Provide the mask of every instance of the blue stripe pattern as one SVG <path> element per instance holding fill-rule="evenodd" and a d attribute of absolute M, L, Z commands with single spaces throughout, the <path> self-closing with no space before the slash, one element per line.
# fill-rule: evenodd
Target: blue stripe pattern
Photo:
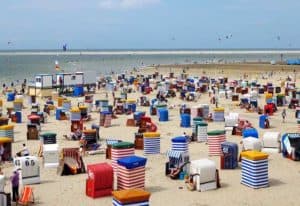
<path fill-rule="evenodd" d="M 268 185 L 268 159 L 255 161 L 243 158 L 242 161 L 242 168 L 241 179 L 242 177 L 241 183 L 245 185 L 255 189 L 265 187 L 269 186 Z"/>
<path fill-rule="evenodd" d="M 144 154 L 146 155 L 155 154 L 159 154 L 160 152 L 160 138 L 144 138 Z"/>

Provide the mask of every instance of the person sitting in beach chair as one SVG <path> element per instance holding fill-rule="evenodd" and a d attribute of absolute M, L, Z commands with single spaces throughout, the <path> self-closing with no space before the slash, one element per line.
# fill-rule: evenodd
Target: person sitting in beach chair
<path fill-rule="evenodd" d="M 270 123 L 268 119 L 269 118 L 266 118 L 264 123 L 265 127 L 266 128 L 270 128 Z"/>
<path fill-rule="evenodd" d="M 63 135 L 66 139 L 71 140 L 80 140 L 81 136 L 82 138 L 82 133 L 80 129 L 79 128 L 74 132 L 72 132 L 68 135 Z"/>
<path fill-rule="evenodd" d="M 263 109 L 259 107 L 257 107 L 257 110 L 258 114 L 263 114 Z"/>
<path fill-rule="evenodd" d="M 181 168 L 179 167 L 175 167 L 177 168 L 171 168 L 170 178 L 173 179 L 178 179 L 179 177 L 180 171 L 181 173 Z"/>
<path fill-rule="evenodd" d="M 182 171 L 185 165 L 189 163 L 190 162 L 186 162 L 182 164 L 177 166 L 177 167 L 169 169 L 172 171 L 170 171 L 170 175 L 169 175 L 171 179 L 178 179 L 180 174 Z"/>
<path fill-rule="evenodd" d="M 189 143 L 193 140 L 192 137 L 192 136 L 187 135 L 186 132 L 183 132 L 183 136 L 187 138 L 185 139 L 187 139 Z"/>
<path fill-rule="evenodd" d="M 17 151 L 16 156 L 20 157 L 23 156 L 29 156 L 30 154 L 28 148 L 27 149 L 26 144 L 23 144 L 23 148 L 18 152 Z"/>
<path fill-rule="evenodd" d="M 85 153 L 85 151 L 94 151 L 98 149 L 101 145 L 96 142 L 90 143 L 92 142 L 87 141 L 87 138 L 86 140 L 85 135 L 82 135 L 79 141 L 79 147 L 83 149 L 80 149 L 84 151 L 83 153 Z"/>
<path fill-rule="evenodd" d="M 208 118 L 207 116 L 207 121 L 211 122 L 212 120 L 213 122 L 213 117 L 212 113 L 209 113 Z"/>

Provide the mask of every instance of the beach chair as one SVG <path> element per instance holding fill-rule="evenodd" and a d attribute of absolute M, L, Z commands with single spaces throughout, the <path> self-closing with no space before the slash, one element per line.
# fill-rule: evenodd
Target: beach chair
<path fill-rule="evenodd" d="M 23 189 L 23 191 L 20 198 L 17 202 L 16 205 L 22 205 L 27 206 L 34 203 L 34 198 L 33 191 L 32 187 L 28 186 L 25 186 Z"/>

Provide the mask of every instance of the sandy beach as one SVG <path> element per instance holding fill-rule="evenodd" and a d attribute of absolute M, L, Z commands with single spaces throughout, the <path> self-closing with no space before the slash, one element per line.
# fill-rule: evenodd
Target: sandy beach
<path fill-rule="evenodd" d="M 255 190 L 241 184 L 241 167 L 233 170 L 219 170 L 221 184 L 221 188 L 205 192 L 188 191 L 183 180 L 172 180 L 165 175 L 166 151 L 171 148 L 171 138 L 182 135 L 184 131 L 190 135 L 193 129 L 180 127 L 179 105 L 184 103 L 191 107 L 200 104 L 210 104 L 208 93 L 203 93 L 197 102 L 185 102 L 179 99 L 179 92 L 175 98 L 168 98 L 168 105 L 176 105 L 174 109 L 169 109 L 169 122 L 159 122 L 157 116 L 151 116 L 152 120 L 158 127 L 158 131 L 161 135 L 161 155 L 147 156 L 145 189 L 151 193 L 150 204 L 155 206 L 182 205 L 190 206 L 243 205 L 253 206 L 284 205 L 294 206 L 299 205 L 300 171 L 299 163 L 282 157 L 281 153 L 271 153 L 269 157 L 269 187 Z M 294 78 L 294 69 L 299 69 L 299 66 L 260 64 L 243 64 L 179 65 L 166 65 L 158 67 L 149 67 L 135 73 L 145 75 L 152 74 L 157 70 L 160 74 L 167 75 L 173 71 L 177 77 L 184 67 L 189 76 L 208 76 L 215 78 L 222 76 L 232 80 L 244 79 L 246 74 L 249 81 L 256 79 L 260 83 L 272 82 L 276 86 L 280 86 L 288 75 Z M 81 174 L 72 176 L 59 176 L 55 169 L 44 168 L 40 157 L 41 184 L 33 185 L 36 205 L 81 206 L 112 205 L 112 197 L 108 197 L 93 199 L 85 196 L 85 180 L 88 174 Z M 260 129 L 258 125 L 260 116 L 256 113 L 250 113 L 236 105 L 229 99 L 220 99 L 219 107 L 225 107 L 225 114 L 232 112 L 238 112 L 241 118 L 247 119 L 258 130 L 260 138 L 267 131 L 275 131 L 283 133 L 292 132 L 297 132 L 298 128 L 295 116 L 295 111 L 286 107 L 278 107 L 278 111 L 270 118 L 271 129 Z M 100 127 L 101 147 L 106 147 L 105 139 L 112 138 L 134 142 L 134 133 L 138 131 L 138 127 L 126 127 L 126 120 L 133 116 L 123 114 L 112 120 L 112 126 L 107 128 Z M 40 141 L 36 140 L 26 141 L 27 117 L 30 113 L 30 106 L 24 99 L 25 107 L 22 111 L 23 122 L 15 125 L 15 140 L 12 147 L 13 155 L 22 148 L 22 143 L 26 143 L 32 155 L 37 155 Z M 70 121 L 57 121 L 52 114 L 46 124 L 42 124 L 42 133 L 49 132 L 57 133 L 57 139 L 60 149 L 67 147 L 78 147 L 78 141 L 67 141 L 62 135 L 70 133 Z M 214 161 L 220 169 L 220 157 L 208 157 L 208 144 L 193 142 L 189 144 L 190 159 L 195 160 L 203 158 L 208 158 Z M 109 162 L 105 158 L 105 154 L 83 156 L 85 165 L 92 163 Z M 224 122 L 209 122 L 207 130 L 224 129 Z M 83 124 L 89 129 L 93 123 L 99 123 L 99 112 L 92 112 L 92 120 Z M 238 143 L 240 152 L 242 136 L 226 135 L 227 141 Z M 8 178 L 11 174 L 13 169 L 12 163 L 6 163 L 2 165 L 4 173 Z M 105 99 L 105 89 L 95 91 L 94 100 Z M 128 98 L 137 99 L 144 94 L 136 91 L 128 94 Z M 282 123 L 281 110 L 287 108 L 287 115 L 286 122 Z M 262 94 L 258 100 L 259 107 L 263 108 L 266 99 Z M 6 111 L 6 107 L 11 106 L 12 102 L 7 102 L 3 95 L 3 111 Z M 137 111 L 145 111 L 149 117 L 149 107 L 138 106 Z M 154 98 L 158 92 L 154 90 L 151 94 L 146 96 L 150 99 Z M 4 189 L 8 192 L 12 190 L 9 181 Z M 135 155 L 144 156 L 142 150 L 135 150 Z M 111 105 L 114 98 L 110 92 L 108 96 Z M 79 98 L 70 98 L 75 106 Z M 42 106 L 46 99 L 37 99 Z M 300 76 L 296 73 L 298 87 Z M 120 91 L 116 91 L 116 96 L 120 96 Z M 211 112 L 215 105 L 210 105 Z"/>

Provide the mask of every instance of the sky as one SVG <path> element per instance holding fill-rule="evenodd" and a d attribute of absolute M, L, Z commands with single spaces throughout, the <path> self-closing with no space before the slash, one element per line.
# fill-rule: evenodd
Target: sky
<path fill-rule="evenodd" d="M 213 48 L 217 49 L 236 48 L 300 48 L 300 31 L 298 22 L 300 18 L 300 0 L 189 0 L 66 0 L 11 0 L 1 1 L 0 12 L 0 50 L 25 49 L 61 49 L 63 44 L 67 43 L 69 49 L 179 49 L 183 48 L 190 49 L 200 49 Z"/>

